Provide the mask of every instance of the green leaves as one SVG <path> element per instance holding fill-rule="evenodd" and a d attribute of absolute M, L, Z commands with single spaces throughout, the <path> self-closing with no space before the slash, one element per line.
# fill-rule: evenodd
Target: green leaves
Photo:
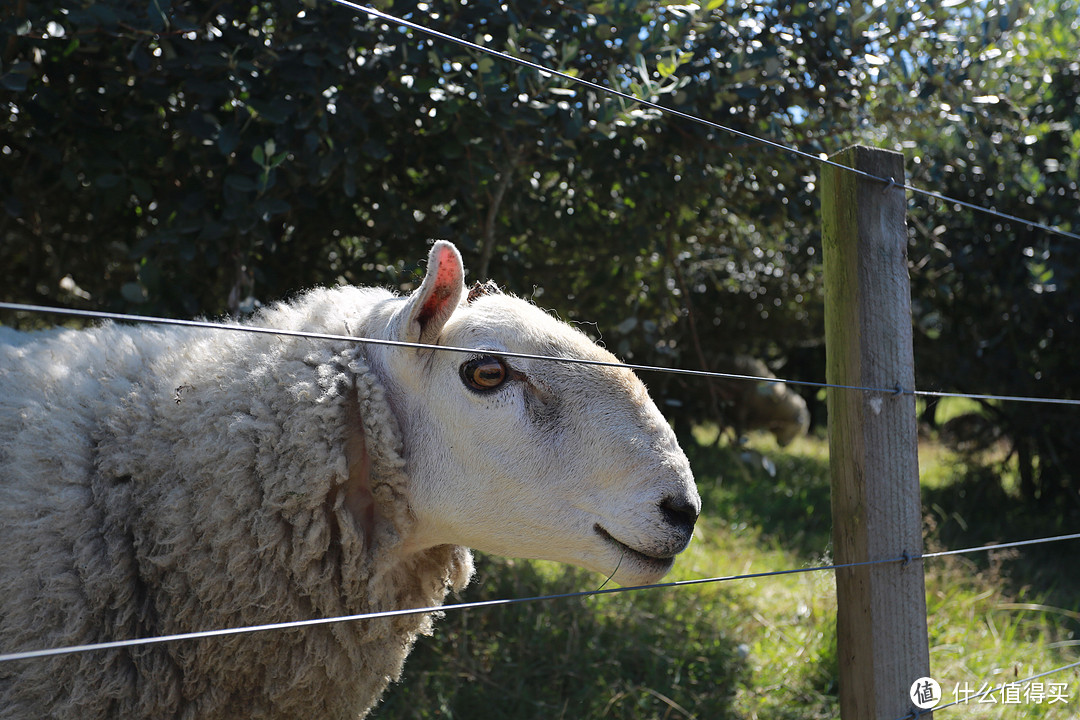
<path fill-rule="evenodd" d="M 1070 0 L 1042 0 L 1021 15 L 1018 5 L 965 5 L 965 13 L 939 21 L 949 35 L 926 36 L 911 47 L 923 66 L 912 77 L 912 86 L 882 118 L 894 125 L 894 136 L 919 152 L 913 181 L 985 207 L 1075 231 L 1080 225 L 1080 190 L 1077 186 L 1080 153 L 1072 140 L 1080 126 L 1080 67 L 1074 54 L 1080 38 L 1075 22 L 1078 6 Z M 1080 253 L 1077 243 L 1032 227 L 918 199 L 910 214 L 914 231 L 909 256 L 917 270 L 912 276 L 916 315 L 918 364 L 922 381 L 942 388 L 1032 396 L 1075 397 L 1078 389 L 1064 348 L 1080 343 L 1080 297 L 1073 290 Z M 992 411 L 992 421 L 1010 440 L 1019 460 L 1025 499 L 1054 505 L 1080 485 L 1080 435 L 1051 408 L 1006 404 Z"/>
<path fill-rule="evenodd" d="M 201 0 L 59 0 L 0 17 L 0 31 L 13 40 L 0 80 L 10 96 L 0 136 L 0 195 L 4 200 L 0 295 L 15 300 L 72 300 L 56 288 L 68 274 L 100 305 L 182 315 L 224 313 L 240 276 L 255 284 L 242 292 L 266 301 L 318 283 L 407 284 L 429 237 L 449 237 L 464 249 L 467 266 L 521 295 L 538 297 L 566 318 L 590 323 L 622 355 L 644 362 L 707 368 L 717 355 L 743 352 L 789 362 L 786 374 L 819 381 L 820 295 L 817 202 L 813 164 L 683 120 L 331 5 L 297 1 L 209 4 Z M 915 181 L 975 201 L 1076 229 L 1080 134 L 1074 0 L 1041 1 L 1021 18 L 1021 4 L 741 4 L 713 0 L 697 5 L 645 0 L 507 6 L 493 0 L 439 1 L 413 13 L 413 20 L 679 110 L 814 153 L 830 153 L 854 141 L 895 143 L 906 149 Z M 1059 363 L 1055 348 L 1080 342 L 1068 317 L 1080 316 L 1070 285 L 1080 261 L 1069 247 L 1010 224 L 989 222 L 953 208 L 917 205 L 912 213 L 916 321 L 925 331 L 919 373 L 943 386 L 986 379 L 1018 354 Z M 686 418 L 710 418 L 716 410 L 700 385 L 663 377 L 653 389 L 680 403 Z M 1032 361 L 1023 370 L 1035 389 L 1046 389 L 1053 373 Z"/>
<path fill-rule="evenodd" d="M 15 92 L 21 92 L 27 89 L 30 77 L 32 73 L 32 64 L 26 61 L 18 61 L 0 75 L 0 85 L 6 89 Z"/>
<path fill-rule="evenodd" d="M 161 32 L 169 29 L 171 25 L 170 12 L 172 4 L 172 0 L 149 0 L 147 11 L 149 28 L 157 32 Z"/>

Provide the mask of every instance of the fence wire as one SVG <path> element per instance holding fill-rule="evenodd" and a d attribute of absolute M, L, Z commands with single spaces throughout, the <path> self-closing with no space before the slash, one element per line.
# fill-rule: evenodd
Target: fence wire
<path fill-rule="evenodd" d="M 476 609 L 544 601 L 592 597 L 641 590 L 682 587 L 898 563 L 1080 539 L 1080 533 L 998 544 L 902 556 L 885 559 L 634 586 L 519 598 L 500 599 L 229 628 L 0 654 L 0 663 L 180 641 L 276 630 L 285 630 L 337 623 L 390 618 L 405 615 Z M 1080 235 L 1053 226 L 946 196 L 940 193 L 854 169 L 824 157 L 745 132 L 504 53 L 347 0 L 329 0 L 337 4 L 374 17 L 604 93 L 783 152 L 837 168 L 891 186 L 985 214 L 1080 241 Z M 922 391 L 914 389 L 864 387 L 675 368 L 618 363 L 500 351 L 499 356 L 627 368 L 631 370 L 818 387 L 937 398 L 952 397 L 993 401 L 1028 402 L 1080 406 L 1080 400 L 1070 399 Z M 475 349 L 238 325 L 80 310 L 1 302 L 0 308 L 15 311 L 59 314 L 118 321 L 241 331 L 322 340 L 340 341 L 474 354 Z M 1080 666 L 1078 661 L 935 707 L 934 712 L 1002 691 L 1007 686 L 1024 684 Z M 921 713 L 915 711 L 897 720 L 917 720 Z"/>
<path fill-rule="evenodd" d="M 964 705 L 973 700 L 977 702 L 982 698 L 1004 690 L 1011 686 L 1022 686 L 1039 679 L 1060 673 L 1073 668 L 1080 668 L 1080 661 L 1078 661 L 1002 685 L 982 690 L 965 697 L 963 700 L 957 699 L 949 703 L 937 705 L 931 709 L 921 711 L 917 710 L 895 720 L 917 720 L 921 716 L 959 705 Z"/>
<path fill-rule="evenodd" d="M 501 357 L 620 368 L 636 371 L 672 374 L 695 377 L 784 384 L 823 389 L 829 388 L 869 392 L 893 396 L 911 395 L 916 397 L 951 398 L 1080 406 L 1080 399 L 960 393 L 918 390 L 895 386 L 891 388 L 837 384 L 832 383 L 669 367 L 505 351 L 488 353 Z M 362 344 L 452 352 L 463 354 L 476 354 L 475 348 L 428 344 L 344 335 L 267 328 L 243 324 L 169 318 L 16 303 L 0 302 L 0 310 L 62 315 L 104 320 L 234 331 L 331 341 L 342 341 Z"/>
<path fill-rule="evenodd" d="M 80 645 L 48 648 L 0 654 L 0 663 L 155 644 L 277 630 L 287 630 L 323 625 L 366 620 L 379 620 L 409 615 L 496 607 L 536 602 L 590 597 L 648 590 L 685 587 L 845 569 L 886 564 L 906 563 L 946 556 L 999 550 L 1032 545 L 1080 539 L 1080 533 L 1070 534 L 914 555 L 905 552 L 899 556 L 875 560 L 695 579 L 637 586 L 617 587 L 540 596 L 498 599 L 451 604 L 273 623 L 251 626 L 235 627 Z"/>
<path fill-rule="evenodd" d="M 900 563 L 1079 539 L 1080 533 L 912 555 L 907 554 L 885 559 L 670 582 L 641 586 L 609 588 L 560 594 L 490 600 L 333 617 L 291 621 L 193 632 L 0 654 L 0 663 L 165 643 L 268 631 L 280 631 L 337 623 L 384 619 L 405 615 L 487 608 L 545 601 L 583 598 L 641 590 L 683 587 L 843 569 L 892 563 Z M 319 340 L 340 341 L 474 354 L 476 349 L 338 335 L 191 320 L 153 317 L 12 303 L 0 303 L 0 309 L 27 312 L 51 313 L 105 320 L 154 324 L 216 330 L 229 330 Z M 904 394 L 1066 404 L 1080 404 L 1076 400 L 929 392 L 913 390 L 838 385 L 723 373 L 519 353 L 505 352 L 502 356 L 561 362 L 620 367 L 636 370 L 762 382 L 777 382 L 873 392 L 894 395 Z M 1075 663 L 1018 681 L 1022 684 L 1080 665 Z M 919 714 L 913 713 L 897 720 L 917 720 Z M 961 704 L 959 700 L 936 708 L 942 709 Z M 995 688 L 986 691 L 982 696 L 1001 689 Z"/>
<path fill-rule="evenodd" d="M 552 76 L 679 118 L 783 152 L 826 165 L 875 181 L 943 202 L 963 207 L 977 212 L 1038 229 L 1075 240 L 1080 240 L 1080 235 L 1055 226 L 1006 213 L 897 180 L 891 177 L 887 178 L 846 166 L 821 155 L 812 153 L 705 119 L 610 87 L 546 67 L 541 64 L 469 41 L 349 0 L 327 0 L 333 3 L 406 28 Z"/>

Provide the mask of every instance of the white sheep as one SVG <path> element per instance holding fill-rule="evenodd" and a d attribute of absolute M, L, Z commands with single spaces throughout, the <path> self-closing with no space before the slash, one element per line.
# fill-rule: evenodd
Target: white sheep
<path fill-rule="evenodd" d="M 782 381 L 771 382 L 740 379 L 716 380 L 716 386 L 726 406 L 725 414 L 739 437 L 749 430 L 762 429 L 772 432 L 781 448 L 794 440 L 807 434 L 811 419 L 806 400 Z M 744 355 L 720 358 L 714 365 L 718 372 L 755 377 L 770 378 L 776 377 L 763 361 Z"/>
<path fill-rule="evenodd" d="M 219 330 L 106 325 L 85 331 L 51 331 L 39 339 L 4 337 L 0 362 L 0 653 L 309 618 L 438 605 L 471 577 L 471 548 L 504 555 L 565 561 L 610 575 L 624 585 L 661 579 L 690 540 L 700 503 L 687 460 L 642 383 L 626 368 L 500 357 L 506 351 L 611 361 L 612 355 L 526 301 L 496 292 L 466 292 L 460 255 L 451 244 L 439 241 L 431 250 L 426 278 L 410 296 L 350 287 L 317 290 L 259 313 L 252 325 L 472 348 L 470 354 Z M 430 631 L 430 616 L 407 616 L 0 663 L 0 718 L 355 718 L 365 716 L 400 670 L 417 634 Z"/>

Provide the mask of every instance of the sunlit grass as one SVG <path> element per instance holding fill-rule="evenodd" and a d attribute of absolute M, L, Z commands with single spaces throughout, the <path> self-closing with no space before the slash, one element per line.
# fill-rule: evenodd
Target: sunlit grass
<path fill-rule="evenodd" d="M 437 625 L 435 637 L 422 639 L 407 663 L 403 683 L 392 688 L 375 718 L 665 718 L 812 719 L 839 717 L 835 631 L 835 592 L 831 572 L 801 574 L 451 613 Z M 716 444 L 716 429 L 701 428 L 687 448 L 706 507 L 692 543 L 668 579 L 687 580 L 814 566 L 831 561 L 827 441 L 806 437 L 781 450 L 768 436 L 753 436 L 745 447 Z M 926 561 L 926 576 L 931 669 L 949 701 L 957 684 L 1000 684 L 1079 659 L 1080 595 L 1075 584 L 1061 580 L 1063 560 L 1048 549 L 1040 553 L 999 553 L 990 557 L 952 558 Z M 1012 502 L 1006 490 L 974 496 L 965 463 L 929 439 L 921 447 L 921 477 L 935 507 L 925 508 L 931 545 L 982 542 L 996 503 Z M 480 557 L 478 576 L 461 600 L 530 596 L 597 588 L 604 577 L 558 564 Z M 1080 709 L 1080 676 L 1074 670 L 1042 680 L 1067 684 L 1068 703 L 968 704 L 942 710 L 942 717 L 1073 719 Z M 988 536 L 1009 531 L 1003 524 Z"/>
<path fill-rule="evenodd" d="M 977 413 L 983 411 L 983 407 L 979 401 L 967 398 L 945 397 L 932 400 L 937 403 L 937 409 L 935 414 L 938 425 L 943 424 L 956 417 L 970 413 Z M 917 402 L 919 412 L 924 408 L 927 401 L 921 398 Z"/>

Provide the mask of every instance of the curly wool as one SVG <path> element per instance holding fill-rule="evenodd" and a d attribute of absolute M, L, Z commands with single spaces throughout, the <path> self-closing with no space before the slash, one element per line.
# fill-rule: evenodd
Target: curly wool
<path fill-rule="evenodd" d="M 8 652 L 440 604 L 449 590 L 465 586 L 473 570 L 470 552 L 459 546 L 440 546 L 411 556 L 395 552 L 412 525 L 400 431 L 379 380 L 366 364 L 362 345 L 237 332 L 106 325 L 89 331 L 52 331 L 0 346 L 0 525 L 4 530 L 0 567 L 0 651 Z M 364 716 L 400 670 L 417 635 L 431 631 L 431 616 L 411 616 L 177 642 L 0 664 L 0 717 L 161 718 L 355 718 Z M 387 292 L 342 288 L 316 291 L 264 312 L 253 324 L 336 334 L 362 333 L 376 305 L 393 301 Z M 366 492 L 373 506 L 367 523 L 353 511 L 355 494 Z M 357 478 L 357 437 L 368 471 Z"/>

